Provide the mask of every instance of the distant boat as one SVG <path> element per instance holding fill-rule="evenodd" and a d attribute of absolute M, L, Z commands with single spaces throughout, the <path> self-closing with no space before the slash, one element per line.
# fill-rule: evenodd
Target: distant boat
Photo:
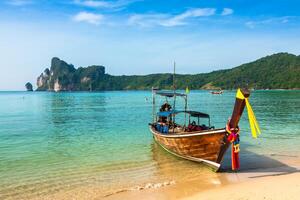
<path fill-rule="evenodd" d="M 219 90 L 221 91 L 210 91 L 211 94 L 223 94 L 223 90 Z"/>
<path fill-rule="evenodd" d="M 157 87 L 152 87 L 152 91 L 156 91 L 161 90 Z"/>
<path fill-rule="evenodd" d="M 219 170 L 224 155 L 230 144 L 227 139 L 229 134 L 226 128 L 216 128 L 210 124 L 210 117 L 208 114 L 196 111 L 187 110 L 187 95 L 182 93 L 177 93 L 173 91 L 153 91 L 153 122 L 148 124 L 151 131 L 156 142 L 164 149 L 172 154 L 182 158 L 198 162 L 202 162 L 210 166 L 215 170 Z M 228 125 L 234 131 L 238 131 L 238 124 L 245 106 L 245 100 L 243 99 L 236 98 L 232 115 Z M 185 103 L 185 110 L 176 110 L 176 98 L 183 98 Z M 159 111 L 157 112 L 155 103 L 157 97 L 161 97 L 167 101 L 159 107 Z M 185 122 L 182 124 L 177 123 L 176 117 L 183 113 Z M 249 97 L 250 94 L 248 90 L 241 90 L 244 97 Z M 169 103 L 173 102 L 173 108 Z M 203 123 L 205 118 L 206 123 Z"/>

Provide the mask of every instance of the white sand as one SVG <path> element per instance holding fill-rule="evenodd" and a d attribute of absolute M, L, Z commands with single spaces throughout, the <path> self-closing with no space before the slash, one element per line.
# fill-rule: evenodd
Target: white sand
<path fill-rule="evenodd" d="M 262 199 L 267 200 L 300 200 L 300 173 L 298 172 L 284 175 L 275 175 L 260 177 L 240 183 L 223 186 L 216 188 L 207 190 L 187 198 L 182 198 L 185 200 L 200 200 L 198 199 L 212 200 L 216 199 L 229 200 L 248 200 L 253 199 L 258 200 Z"/>

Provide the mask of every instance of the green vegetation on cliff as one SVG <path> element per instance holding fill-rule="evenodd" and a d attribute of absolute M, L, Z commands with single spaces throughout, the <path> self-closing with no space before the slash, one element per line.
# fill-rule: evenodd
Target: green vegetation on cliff
<path fill-rule="evenodd" d="M 181 89 L 188 87 L 192 89 L 215 89 L 219 88 L 226 89 L 232 89 L 240 87 L 246 87 L 250 88 L 263 89 L 267 88 L 274 89 L 280 88 L 285 89 L 300 88 L 300 56 L 296 56 L 292 54 L 284 53 L 280 53 L 262 58 L 250 63 L 245 64 L 231 69 L 214 71 L 209 73 L 204 73 L 192 75 L 184 75 L 176 74 L 176 88 Z M 102 66 L 90 66 L 86 68 L 80 67 L 76 70 L 73 65 L 67 63 L 57 58 L 53 58 L 51 64 L 50 70 L 47 68 L 38 78 L 37 82 L 38 90 L 73 91 L 86 91 L 91 90 L 95 91 L 102 90 L 123 90 L 146 89 L 151 89 L 151 87 L 158 87 L 164 89 L 170 89 L 172 86 L 173 74 L 159 74 L 124 76 L 113 76 L 105 73 L 105 68 Z"/>

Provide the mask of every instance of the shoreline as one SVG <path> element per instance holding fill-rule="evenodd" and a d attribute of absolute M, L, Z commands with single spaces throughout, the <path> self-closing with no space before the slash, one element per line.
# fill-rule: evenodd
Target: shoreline
<path fill-rule="evenodd" d="M 242 170 L 236 173 L 229 172 L 217 173 L 213 173 L 206 177 L 200 176 L 195 176 L 189 180 L 181 181 L 171 181 L 147 183 L 143 185 L 137 185 L 134 187 L 114 191 L 113 193 L 103 194 L 100 187 L 96 185 L 89 185 L 62 191 L 61 191 L 32 199 L 54 199 L 58 200 L 69 199 L 93 199 L 116 200 L 121 199 L 142 200 L 154 200 L 158 199 L 167 200 L 180 199 L 178 200 L 219 199 L 235 199 L 287 199 L 296 200 L 300 194 L 300 158 L 297 154 L 297 158 L 289 159 L 283 161 L 285 165 L 276 167 L 269 166 L 269 167 L 246 170 Z"/>
<path fill-rule="evenodd" d="M 137 200 L 142 199 L 150 200 L 155 199 L 166 199 L 164 200 L 173 199 L 187 200 L 210 199 L 212 200 L 217 199 L 266 199 L 297 199 L 300 195 L 300 159 L 299 156 L 297 160 L 286 160 L 286 166 L 262 169 L 261 171 L 253 169 L 248 171 L 247 170 L 235 173 L 228 172 L 220 173 L 216 173 L 216 178 L 212 178 L 209 180 L 212 184 L 204 184 L 200 177 L 187 181 L 164 187 L 158 188 L 154 188 L 132 191 L 127 191 L 111 195 L 104 198 L 106 200 L 129 199 Z"/>
<path fill-rule="evenodd" d="M 300 153 L 293 154 L 289 153 L 283 154 L 253 154 L 255 160 L 247 156 L 243 156 L 241 161 L 242 163 L 240 171 L 236 172 L 231 172 L 228 167 L 229 160 L 223 164 L 227 166 L 225 171 L 218 173 L 211 172 L 206 168 L 194 174 L 187 179 L 178 179 L 174 173 L 176 169 L 186 170 L 186 168 L 175 168 L 171 166 L 160 170 L 168 173 L 165 179 L 157 180 L 146 179 L 145 182 L 132 185 L 128 184 L 127 186 L 105 192 L 103 186 L 98 184 L 81 184 L 77 186 L 70 187 L 67 183 L 61 189 L 55 190 L 50 189 L 48 192 L 39 194 L 29 193 L 20 194 L 18 198 L 3 194 L 2 198 L 13 199 L 17 199 L 24 198 L 30 200 L 38 200 L 42 199 L 47 200 L 55 199 L 57 200 L 72 199 L 85 200 L 95 199 L 114 200 L 123 199 L 138 200 L 142 199 L 149 200 L 154 200 L 158 199 L 169 200 L 177 199 L 182 200 L 211 199 L 277 199 L 298 199 L 300 188 Z M 202 166 L 200 163 L 187 162 L 183 162 L 185 167 L 196 165 Z M 291 196 L 282 196 L 278 197 L 277 191 L 285 191 Z M 156 152 L 159 161 L 165 157 Z M 128 183 L 132 180 L 126 178 Z M 182 173 L 189 173 L 188 169 L 187 171 Z M 273 196 L 273 187 L 274 191 L 275 196 Z M 248 153 L 245 149 L 243 152 Z"/>
<path fill-rule="evenodd" d="M 95 90 L 91 91 L 85 90 L 72 90 L 68 91 L 64 90 L 60 91 L 48 90 L 35 90 L 31 91 L 21 90 L 4 90 L 0 91 L 1 92 L 16 92 L 37 93 L 49 92 L 50 93 L 92 93 L 111 92 L 124 92 L 139 91 L 137 92 L 144 91 L 150 91 L 151 93 L 151 89 L 131 89 L 133 90 L 127 89 L 128 90 L 123 89 L 125 90 Z M 270 89 L 257 89 L 253 90 L 249 88 L 249 90 L 253 92 L 254 91 L 300 91 L 300 88 L 280 89 L 282 88 Z M 189 91 L 214 91 L 217 89 L 189 89 Z M 238 89 L 222 89 L 222 91 L 235 91 Z M 185 89 L 177 89 L 180 91 L 185 91 Z M 160 89 L 163 90 L 169 90 L 167 89 Z"/>

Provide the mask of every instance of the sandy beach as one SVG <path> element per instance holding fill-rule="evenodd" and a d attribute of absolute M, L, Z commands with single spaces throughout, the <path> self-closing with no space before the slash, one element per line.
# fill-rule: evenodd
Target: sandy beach
<path fill-rule="evenodd" d="M 125 191 L 103 198 L 106 199 L 113 200 L 120 199 L 145 199 L 149 200 L 160 199 L 166 200 L 173 199 L 187 200 L 210 199 L 212 200 L 217 199 L 244 199 L 242 200 L 251 199 L 299 199 L 300 193 L 300 156 L 296 154 L 287 156 L 287 154 L 272 155 L 267 157 L 256 154 L 257 162 L 249 161 L 243 158 L 243 164 L 241 169 L 238 173 L 227 172 L 215 173 L 214 176 L 204 177 L 195 177 L 194 179 L 155 188 L 155 183 L 153 188 L 140 188 L 139 190 Z"/>
<path fill-rule="evenodd" d="M 214 199 L 244 199 L 242 200 L 251 199 L 258 199 L 287 200 L 294 200 L 299 199 L 300 195 L 300 172 L 295 172 L 297 173 L 278 175 L 272 175 L 254 179 L 249 181 L 240 183 L 207 190 L 187 198 L 184 198 L 184 200 L 209 199 L 213 200 Z"/>
<path fill-rule="evenodd" d="M 156 199 L 167 199 L 194 200 L 203 199 L 207 200 L 222 199 L 234 200 L 267 199 L 271 200 L 281 199 L 294 200 L 299 199 L 300 193 L 300 169 L 299 160 L 294 160 L 289 163 L 289 166 L 278 167 L 274 168 L 266 168 L 265 171 L 258 172 L 254 170 L 244 173 L 228 173 L 218 174 L 219 177 L 210 181 L 215 181 L 214 187 L 211 185 L 206 187 L 198 180 L 189 181 L 157 189 L 146 189 L 142 191 L 132 191 L 113 195 L 103 199 L 145 199 L 149 200 Z M 230 182 L 223 181 L 218 182 L 225 179 Z"/>

